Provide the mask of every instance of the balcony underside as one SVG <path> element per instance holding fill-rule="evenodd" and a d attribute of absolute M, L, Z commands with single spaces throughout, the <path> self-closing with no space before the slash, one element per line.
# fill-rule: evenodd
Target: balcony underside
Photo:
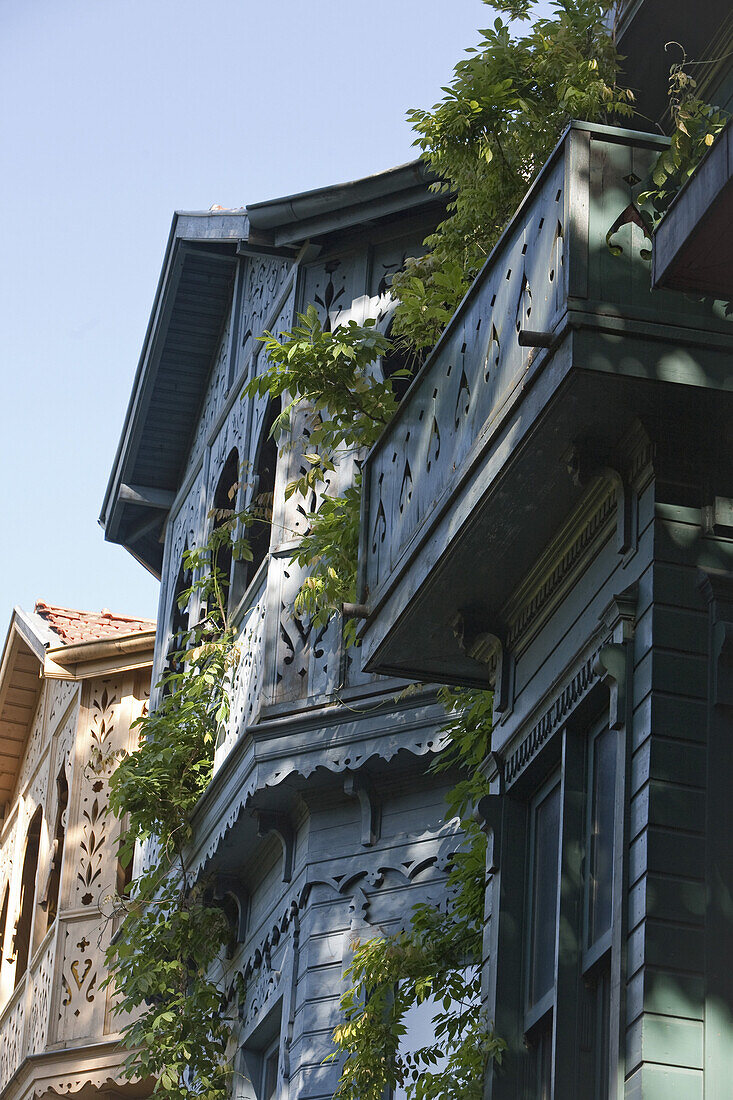
<path fill-rule="evenodd" d="M 360 554 L 360 600 L 369 610 L 361 635 L 369 670 L 434 681 L 487 685 L 499 641 L 508 634 L 512 594 L 589 489 L 593 468 L 619 487 L 618 495 L 628 505 L 627 480 L 634 444 L 626 437 L 638 422 L 661 449 L 673 448 L 684 463 L 693 461 L 686 439 L 701 439 L 720 455 L 716 492 L 722 496 L 730 461 L 726 419 L 733 404 L 733 314 L 725 302 L 651 289 L 649 223 L 637 200 L 667 143 L 665 139 L 620 129 L 573 123 L 549 159 L 408 392 L 396 416 L 366 460 Z M 568 475 L 569 452 L 581 454 L 581 474 Z"/>
<path fill-rule="evenodd" d="M 511 596 L 594 482 L 628 462 L 629 440 L 642 433 L 686 475 L 691 485 L 699 484 L 697 468 L 701 455 L 686 450 L 685 438 L 706 438 L 706 459 L 718 473 L 715 492 L 733 495 L 733 444 L 728 427 L 733 409 L 733 372 L 729 372 L 730 355 L 716 349 L 694 352 L 695 371 L 689 370 L 693 358 L 682 348 L 660 341 L 575 330 L 538 369 L 536 379 L 525 391 L 519 408 L 473 463 L 457 473 L 450 493 L 422 528 L 418 529 L 379 590 L 369 594 L 370 615 L 361 633 L 368 669 L 428 681 L 488 686 L 491 665 L 467 652 L 482 634 L 506 637 L 508 626 L 506 608 Z M 579 455 L 581 478 L 572 474 Z"/>

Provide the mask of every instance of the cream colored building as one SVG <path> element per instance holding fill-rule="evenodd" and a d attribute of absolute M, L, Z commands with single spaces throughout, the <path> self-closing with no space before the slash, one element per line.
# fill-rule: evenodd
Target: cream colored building
<path fill-rule="evenodd" d="M 126 873 L 117 859 L 118 822 L 108 810 L 108 780 L 117 752 L 134 748 L 137 735 L 133 724 L 145 705 L 149 693 L 155 623 L 104 613 L 95 614 L 37 604 L 33 613 L 13 612 L 0 667 L 0 1097 L 4 1100 L 27 1100 L 48 1095 L 114 1095 L 145 1092 L 144 1087 L 126 1084 L 120 1070 L 126 1054 L 118 1045 L 120 1022 L 111 1012 L 112 990 L 101 988 L 106 974 L 104 954 L 114 930 L 111 896 L 124 887 Z"/>

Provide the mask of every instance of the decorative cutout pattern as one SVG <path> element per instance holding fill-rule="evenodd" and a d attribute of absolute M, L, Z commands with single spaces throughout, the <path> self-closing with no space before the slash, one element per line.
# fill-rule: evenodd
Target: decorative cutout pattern
<path fill-rule="evenodd" d="M 228 390 L 229 364 L 229 351 L 231 336 L 231 312 L 230 310 L 220 341 L 212 369 L 208 386 L 186 469 L 186 473 L 192 467 L 212 429 L 224 405 Z"/>
<path fill-rule="evenodd" d="M 109 890 L 112 881 L 107 872 L 105 854 L 110 831 L 107 782 L 114 761 L 109 760 L 110 754 L 117 747 L 114 733 L 119 714 L 121 694 L 120 685 L 107 681 L 101 687 L 97 686 L 90 703 L 90 740 L 91 760 L 106 762 L 102 770 L 87 766 L 80 806 L 81 839 L 79 844 L 80 856 L 76 880 L 76 903 L 85 908 L 99 903 L 103 888 Z"/>
<path fill-rule="evenodd" d="M 22 1048 L 25 1012 L 25 987 L 23 983 L 16 992 L 15 1001 L 6 1012 L 0 1031 L 0 1092 L 4 1089 L 20 1064 L 23 1055 Z"/>
<path fill-rule="evenodd" d="M 260 701 L 260 692 L 263 676 L 264 647 L 267 585 L 265 577 L 258 593 L 244 616 L 237 645 L 239 658 L 231 678 L 230 697 L 230 713 L 226 726 L 221 732 L 215 755 L 214 771 L 218 770 L 241 733 L 252 721 Z"/>
<path fill-rule="evenodd" d="M 53 976 L 54 976 L 55 942 L 52 937 L 31 974 L 33 1011 L 30 1023 L 30 1030 L 28 1042 L 28 1054 L 40 1053 L 46 1047 L 49 1035 Z"/>
<path fill-rule="evenodd" d="M 103 956 L 108 940 L 106 930 L 100 935 L 99 917 L 94 921 L 75 922 L 65 926 L 63 940 L 64 959 L 62 972 L 59 1017 L 59 1037 L 70 1039 L 103 1034 L 104 1023 L 105 995 L 99 988 L 101 976 L 98 969 L 99 961 Z"/>
<path fill-rule="evenodd" d="M 412 392 L 409 415 L 399 416 L 369 460 L 370 498 L 369 531 L 384 517 L 389 531 L 388 561 L 396 561 L 419 524 L 435 508 L 486 422 L 496 419 L 518 391 L 537 350 L 519 346 L 519 333 L 525 329 L 551 331 L 567 298 L 567 274 L 564 263 L 564 168 L 561 160 L 554 165 L 534 199 L 534 212 L 507 236 L 490 270 L 486 273 L 480 293 L 473 296 L 443 338 L 429 368 Z M 392 469 L 396 452 L 416 477 L 415 487 L 408 500 Z M 378 592 L 385 566 L 384 553 L 378 562 L 367 560 L 369 591 Z"/>

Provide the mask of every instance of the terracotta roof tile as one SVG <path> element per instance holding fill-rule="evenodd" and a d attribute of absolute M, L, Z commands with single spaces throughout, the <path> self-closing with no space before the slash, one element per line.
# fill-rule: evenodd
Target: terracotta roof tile
<path fill-rule="evenodd" d="M 49 605 L 39 599 L 35 606 L 35 613 L 45 620 L 48 625 L 59 637 L 63 644 L 75 644 L 88 641 L 126 635 L 155 629 L 155 620 L 139 619 L 115 614 L 105 608 L 99 613 L 65 608 Z"/>

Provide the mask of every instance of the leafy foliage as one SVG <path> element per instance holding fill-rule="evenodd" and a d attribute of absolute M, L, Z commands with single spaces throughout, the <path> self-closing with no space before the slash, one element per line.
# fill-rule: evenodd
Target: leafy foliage
<path fill-rule="evenodd" d="M 397 407 L 392 380 L 409 372 L 397 371 L 389 380 L 378 376 L 377 360 L 387 354 L 391 343 L 370 318 L 363 326 L 352 321 L 331 331 L 311 304 L 294 330 L 276 336 L 268 332 L 263 337 L 270 368 L 250 381 L 243 395 L 281 398 L 284 406 L 272 429 L 277 437 L 291 430 L 296 410 L 304 416 L 303 431 L 308 433 L 307 472 L 286 488 L 286 499 L 296 493 L 308 501 L 314 489 L 322 492 L 316 510 L 308 515 L 310 528 L 293 553 L 293 561 L 309 570 L 295 603 L 296 613 L 310 616 L 321 627 L 340 611 L 342 604 L 355 599 L 360 510 L 361 478 L 357 463 L 391 420 Z M 329 494 L 329 475 L 350 458 L 357 460 L 353 484 L 339 496 Z M 346 623 L 347 641 L 354 640 L 354 624 Z"/>
<path fill-rule="evenodd" d="M 615 25 L 622 4 L 605 0 L 553 0 L 549 16 L 540 16 L 537 0 L 482 0 L 497 13 L 493 26 L 481 31 L 481 40 L 458 64 L 442 100 L 431 109 L 408 112 L 422 156 L 441 182 L 434 187 L 450 195 L 448 216 L 425 242 L 428 255 L 410 261 L 392 283 L 400 302 L 392 330 L 423 350 L 432 347 L 571 119 L 601 121 L 633 115 L 633 94 L 618 84 L 619 58 L 615 41 Z M 520 22 L 514 29 L 506 17 Z"/>
<path fill-rule="evenodd" d="M 228 1094 L 230 1067 L 227 1049 L 232 1025 L 223 1012 L 221 991 L 209 975 L 229 931 L 222 909 L 205 905 L 202 885 L 190 886 L 185 875 L 171 874 L 162 879 L 156 870 L 137 880 L 135 901 L 131 902 L 120 939 L 114 943 L 115 987 L 121 993 L 115 1010 L 134 1013 L 133 1023 L 125 1029 L 124 1044 L 134 1050 L 125 1063 L 128 1077 L 155 1078 L 154 1094 L 181 1098 L 200 1097 L 204 1100 L 223 1100 Z"/>
<path fill-rule="evenodd" d="M 725 112 L 701 99 L 697 92 L 697 83 L 687 70 L 687 59 L 684 51 L 678 43 L 668 43 L 666 47 L 677 46 L 682 50 L 682 59 L 671 66 L 669 82 L 670 110 L 673 126 L 670 145 L 660 155 L 644 188 L 637 198 L 640 203 L 647 203 L 651 206 L 653 223 L 658 223 L 667 211 L 673 199 L 691 176 L 726 124 L 730 116 Z"/>
<path fill-rule="evenodd" d="M 158 846 L 158 860 L 131 883 L 130 897 L 119 900 L 125 917 L 107 953 L 112 983 L 117 994 L 115 1011 L 132 1014 L 132 1022 L 124 1028 L 123 1045 L 134 1050 L 126 1062 L 127 1077 L 154 1077 L 154 1094 L 206 1100 L 225 1100 L 231 1068 L 226 1051 L 232 1027 L 222 1011 L 222 994 L 210 973 L 230 935 L 222 909 L 207 904 L 204 881 L 195 882 L 186 867 L 185 851 L 192 836 L 191 813 L 210 779 L 217 728 L 228 714 L 227 674 L 234 656 L 234 632 L 226 620 L 226 579 L 217 562 L 223 549 L 233 547 L 245 559 L 249 554 L 248 543 L 234 533 L 248 519 L 227 510 L 211 514 L 215 524 L 206 546 L 187 551 L 183 566 L 196 580 L 178 599 L 183 608 L 197 592 L 208 612 L 198 624 L 179 639 L 180 648 L 169 655 L 158 707 L 138 721 L 141 742 L 137 751 L 123 758 L 111 778 L 110 808 L 120 817 L 127 815 L 128 827 L 120 847 L 123 860 L 131 861 L 136 842 L 150 840 Z"/>

